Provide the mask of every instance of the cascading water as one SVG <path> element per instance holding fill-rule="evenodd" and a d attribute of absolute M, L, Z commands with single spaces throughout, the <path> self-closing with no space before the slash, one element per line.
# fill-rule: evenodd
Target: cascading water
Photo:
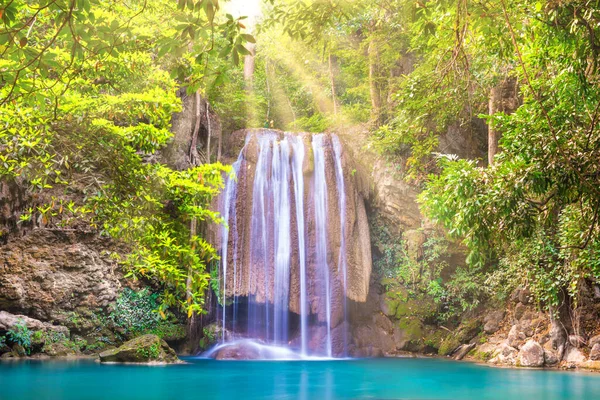
<path fill-rule="evenodd" d="M 300 356 L 341 356 L 347 354 L 348 332 L 346 299 L 348 287 L 346 236 L 346 214 L 347 204 L 342 158 L 342 148 L 338 137 L 330 134 L 300 135 L 263 130 L 248 134 L 245 145 L 233 166 L 234 174 L 226 182 L 221 212 L 227 224 L 221 230 L 221 308 L 222 346 L 228 343 L 243 343 L 242 338 L 255 339 L 266 345 L 273 345 L 297 350 Z"/>
<path fill-rule="evenodd" d="M 333 136 L 332 141 L 335 155 L 336 177 L 336 183 L 339 196 L 338 196 L 340 212 L 340 245 L 338 261 L 338 266 L 341 270 L 343 287 L 344 293 L 347 293 L 347 274 L 346 251 L 346 199 L 342 160 L 342 148 L 340 140 L 337 136 Z M 347 330 L 343 330 L 344 355 L 347 356 L 348 341 Z M 347 312 L 347 299 L 344 295 L 343 313 L 344 311 L 344 321 L 347 321 L 348 317 Z"/>
<path fill-rule="evenodd" d="M 329 277 L 329 267 L 327 263 L 327 216 L 326 212 L 327 204 L 327 193 L 325 173 L 325 168 L 324 135 L 320 134 L 313 136 L 312 144 L 314 161 L 314 173 L 313 182 L 316 236 L 316 254 L 315 254 L 317 270 L 323 281 L 324 297 L 320 298 L 325 301 L 326 323 L 326 355 L 331 357 L 332 353 L 331 330 L 331 285 Z"/>

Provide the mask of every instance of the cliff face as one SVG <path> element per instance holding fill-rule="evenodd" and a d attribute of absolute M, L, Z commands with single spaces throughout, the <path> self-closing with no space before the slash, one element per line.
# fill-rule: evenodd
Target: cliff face
<path fill-rule="evenodd" d="M 65 326 L 73 332 L 85 335 L 96 329 L 92 316 L 94 312 L 106 307 L 115 300 L 122 287 L 122 273 L 110 255 L 120 248 L 114 243 L 91 234 L 37 229 L 21 237 L 14 237 L 6 244 L 0 247 L 0 309 L 15 314 L 21 314 L 57 325 Z"/>

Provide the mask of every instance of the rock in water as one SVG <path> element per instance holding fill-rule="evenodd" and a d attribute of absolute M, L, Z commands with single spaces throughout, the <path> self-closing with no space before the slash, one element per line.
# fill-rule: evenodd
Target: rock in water
<path fill-rule="evenodd" d="M 146 363 L 155 362 L 168 364 L 180 362 L 174 350 L 169 347 L 166 342 L 155 335 L 149 334 L 138 337 L 127 342 L 118 348 L 105 351 L 99 355 L 101 362 L 119 362 Z"/>
<path fill-rule="evenodd" d="M 518 359 L 520 366 L 527 367 L 539 367 L 543 366 L 544 362 L 544 351 L 541 345 L 537 342 L 533 340 L 529 340 L 521 349 L 519 353 Z"/>

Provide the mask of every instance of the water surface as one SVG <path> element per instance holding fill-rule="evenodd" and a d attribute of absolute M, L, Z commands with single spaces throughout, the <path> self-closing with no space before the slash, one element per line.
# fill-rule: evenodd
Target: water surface
<path fill-rule="evenodd" d="M 498 369 L 473 364 L 433 359 L 402 359 L 387 359 L 316 361 L 220 361 L 201 359 L 189 359 L 189 364 L 168 366 L 102 365 L 89 360 L 68 362 L 38 361 L 8 362 L 0 363 L 0 400 L 60 399 L 64 400 L 109 399 L 113 400 L 260 399 L 508 399 L 550 399 L 600 399 L 600 375 L 587 373 L 532 370 Z"/>

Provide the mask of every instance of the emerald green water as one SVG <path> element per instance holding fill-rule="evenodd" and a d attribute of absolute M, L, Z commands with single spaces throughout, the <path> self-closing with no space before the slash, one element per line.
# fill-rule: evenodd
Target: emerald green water
<path fill-rule="evenodd" d="M 188 360 L 190 364 L 170 366 L 103 365 L 90 361 L 59 362 L 39 361 L 9 362 L 0 363 L 0 400 L 60 399 L 64 400 L 109 399 L 113 400 L 192 399 L 469 399 L 587 399 L 600 399 L 600 375 L 572 372 L 502 369 L 434 359 L 407 359 L 342 360 L 338 361 L 259 361 L 254 362 L 201 360 Z"/>

